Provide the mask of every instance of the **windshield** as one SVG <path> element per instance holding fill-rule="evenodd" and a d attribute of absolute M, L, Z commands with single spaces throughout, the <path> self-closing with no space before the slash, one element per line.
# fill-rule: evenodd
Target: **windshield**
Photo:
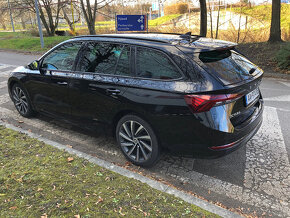
<path fill-rule="evenodd" d="M 219 51 L 215 51 L 201 52 L 198 58 L 209 68 L 210 72 L 214 74 L 226 85 L 237 83 L 251 78 L 255 74 L 258 67 L 251 62 L 247 59 L 233 50 L 223 50 Z"/>

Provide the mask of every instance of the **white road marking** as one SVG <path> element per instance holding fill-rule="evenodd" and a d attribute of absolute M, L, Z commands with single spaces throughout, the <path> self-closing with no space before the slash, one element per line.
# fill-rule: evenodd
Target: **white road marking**
<path fill-rule="evenodd" d="M 277 112 L 275 108 L 265 107 L 263 124 L 258 134 L 253 137 L 251 141 L 247 144 L 246 157 L 246 165 L 244 179 L 244 183 L 245 187 L 258 192 L 264 192 L 268 195 L 271 195 L 286 202 L 290 202 L 290 167 L 287 152 L 280 125 Z"/>
<path fill-rule="evenodd" d="M 286 102 L 290 102 L 290 95 L 281 95 L 283 96 L 278 96 L 274 97 L 264 98 L 264 101 L 275 101 Z"/>
<path fill-rule="evenodd" d="M 0 98 L 0 105 L 1 105 L 8 102 L 10 99 L 8 92 L 7 94 L 1 95 Z"/>
<path fill-rule="evenodd" d="M 278 82 L 286 86 L 290 87 L 290 83 L 288 82 L 284 82 L 280 81 Z"/>
<path fill-rule="evenodd" d="M 4 81 L 0 82 L 0 89 L 6 87 L 7 87 L 7 81 Z"/>
<path fill-rule="evenodd" d="M 0 77 L 8 77 L 9 75 L 12 71 L 13 70 L 11 70 L 2 72 L 0 70 Z"/>
<path fill-rule="evenodd" d="M 7 65 L 0 65 L 0 70 L 6 68 L 10 67 Z"/>

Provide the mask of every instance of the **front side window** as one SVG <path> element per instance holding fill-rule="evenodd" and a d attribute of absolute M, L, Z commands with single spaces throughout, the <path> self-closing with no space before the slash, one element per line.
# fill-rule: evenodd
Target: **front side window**
<path fill-rule="evenodd" d="M 173 64 L 168 58 L 166 55 L 158 51 L 150 49 L 144 48 L 137 48 L 136 63 L 136 73 L 138 77 L 148 78 L 159 79 L 167 80 L 172 79 L 176 79 L 181 77 L 181 75 L 174 65 Z"/>
<path fill-rule="evenodd" d="M 75 43 L 67 43 L 61 46 L 53 51 L 45 57 L 42 63 L 42 68 L 49 70 L 58 70 L 71 71 L 73 67 L 76 57 L 80 48 L 82 44 L 81 42 L 77 42 Z"/>
<path fill-rule="evenodd" d="M 80 71 L 84 72 L 88 72 L 106 74 L 115 74 L 115 68 L 117 74 L 122 75 L 129 75 L 130 71 L 129 62 L 130 53 L 130 49 L 126 46 L 115 44 L 89 42 L 86 48 L 82 59 L 80 62 Z"/>

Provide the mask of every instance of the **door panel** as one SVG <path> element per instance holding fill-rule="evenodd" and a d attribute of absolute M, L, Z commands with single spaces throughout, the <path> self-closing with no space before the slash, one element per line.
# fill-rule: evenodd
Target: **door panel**
<path fill-rule="evenodd" d="M 69 114 L 70 110 L 70 103 L 68 100 L 68 86 L 69 78 L 61 76 L 57 76 L 59 72 L 54 71 L 52 74 L 52 72 L 44 74 L 30 74 L 30 80 L 27 84 L 27 88 L 31 96 L 33 103 L 37 110 L 43 111 L 54 114 L 65 115 Z"/>
<path fill-rule="evenodd" d="M 106 82 L 93 80 L 81 79 L 72 79 L 70 82 L 70 98 L 72 106 L 72 116 L 76 119 L 82 120 L 85 122 L 95 122 L 108 123 L 119 108 L 122 107 L 122 96 L 126 88 L 118 85 L 110 84 Z"/>
<path fill-rule="evenodd" d="M 70 104 L 68 96 L 68 88 L 70 77 L 72 76 L 75 66 L 75 62 L 83 42 L 69 42 L 61 45 L 44 56 L 40 62 L 40 72 L 30 75 L 30 81 L 28 85 L 30 90 L 29 91 L 31 94 L 33 103 L 37 109 L 43 111 L 57 115 L 65 116 L 69 116 L 70 112 Z"/>
<path fill-rule="evenodd" d="M 70 98 L 72 106 L 72 116 L 76 119 L 91 122 L 96 122 L 109 123 L 112 119 L 113 115 L 122 107 L 123 101 L 122 96 L 127 87 L 119 85 L 120 77 L 116 76 L 116 72 L 121 76 L 130 76 L 131 74 L 130 64 L 131 58 L 130 47 L 117 44 L 88 42 L 79 61 L 77 68 L 79 71 L 79 77 L 73 78 L 70 82 Z"/>

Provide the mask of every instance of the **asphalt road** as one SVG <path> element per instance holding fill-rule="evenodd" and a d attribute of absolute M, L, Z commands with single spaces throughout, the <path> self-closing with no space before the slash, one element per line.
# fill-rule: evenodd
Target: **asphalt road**
<path fill-rule="evenodd" d="M 205 160 L 181 157 L 173 154 L 164 153 L 159 163 L 154 168 L 148 169 L 138 168 L 126 162 L 111 136 L 105 132 L 101 126 L 91 131 L 64 122 L 40 115 L 32 119 L 27 119 L 19 116 L 8 96 L 6 82 L 10 71 L 17 66 L 25 64 L 37 58 L 36 56 L 4 52 L 0 52 L 0 120 L 33 132 L 49 139 L 72 147 L 76 149 L 125 167 L 130 170 L 137 171 L 149 177 L 157 179 L 194 194 L 217 204 L 221 204 L 232 210 L 259 216 L 274 217 L 290 217 L 290 166 L 289 162 L 290 150 L 290 81 L 279 79 L 264 78 L 260 88 L 265 101 L 265 107 L 263 125 L 259 131 L 247 145 L 227 156 L 217 159 Z"/>

